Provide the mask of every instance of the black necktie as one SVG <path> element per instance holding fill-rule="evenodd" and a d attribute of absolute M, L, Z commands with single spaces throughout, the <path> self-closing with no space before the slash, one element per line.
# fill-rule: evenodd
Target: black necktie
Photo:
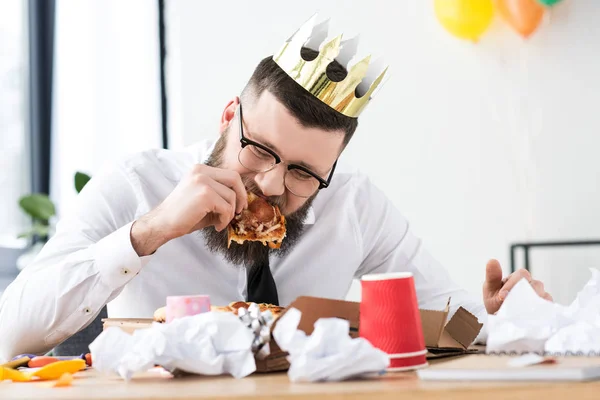
<path fill-rule="evenodd" d="M 279 305 L 277 289 L 276 285 L 269 266 L 268 257 L 265 262 L 261 262 L 254 265 L 248 270 L 247 289 L 247 301 L 258 303 L 267 303 L 275 305 Z"/>

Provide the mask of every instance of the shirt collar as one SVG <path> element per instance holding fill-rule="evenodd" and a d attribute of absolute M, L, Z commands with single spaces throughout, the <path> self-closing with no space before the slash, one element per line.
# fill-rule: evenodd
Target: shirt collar
<path fill-rule="evenodd" d="M 201 143 L 197 143 L 189 147 L 189 149 L 193 155 L 196 162 L 204 164 L 212 153 L 216 144 L 216 140 L 214 141 Z M 312 205 L 308 210 L 307 215 L 304 221 L 304 225 L 313 225 L 315 222 L 315 214 Z"/>

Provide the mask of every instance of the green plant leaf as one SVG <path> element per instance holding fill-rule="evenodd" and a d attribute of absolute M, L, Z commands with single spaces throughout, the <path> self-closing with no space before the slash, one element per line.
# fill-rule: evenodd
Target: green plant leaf
<path fill-rule="evenodd" d="M 20 198 L 19 204 L 23 211 L 33 218 L 44 221 L 48 221 L 56 213 L 54 204 L 52 202 L 46 194 L 31 194 Z"/>
<path fill-rule="evenodd" d="M 81 191 L 91 178 L 90 176 L 82 172 L 76 172 L 75 176 L 74 177 L 74 183 L 77 193 L 80 193 Z"/>
<path fill-rule="evenodd" d="M 18 238 L 24 238 L 28 239 L 35 235 L 34 234 L 33 230 L 30 230 L 19 234 L 17 237 Z"/>
<path fill-rule="evenodd" d="M 35 223 L 30 230 L 29 230 L 18 235 L 18 238 L 32 238 L 30 237 L 36 236 L 44 240 L 48 238 L 50 232 L 50 228 L 48 225 L 44 225 L 39 223 Z"/>

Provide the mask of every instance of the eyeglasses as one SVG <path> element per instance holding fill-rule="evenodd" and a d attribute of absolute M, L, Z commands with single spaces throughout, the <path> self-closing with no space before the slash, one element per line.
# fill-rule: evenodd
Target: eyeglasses
<path fill-rule="evenodd" d="M 270 171 L 278 164 L 284 162 L 274 151 L 259 143 L 245 137 L 243 131 L 243 121 L 242 106 L 240 102 L 239 107 L 240 142 L 241 149 L 238 155 L 238 159 L 241 165 L 247 169 L 256 172 L 262 173 Z M 284 177 L 284 183 L 286 188 L 293 194 L 299 197 L 307 198 L 310 197 L 319 190 L 328 187 L 332 178 L 337 163 L 337 159 L 332 167 L 328 177 L 326 180 L 302 165 L 284 163 L 288 165 Z"/>

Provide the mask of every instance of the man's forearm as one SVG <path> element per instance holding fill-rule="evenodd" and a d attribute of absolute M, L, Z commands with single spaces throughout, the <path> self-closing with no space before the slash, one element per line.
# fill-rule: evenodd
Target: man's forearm
<path fill-rule="evenodd" d="M 153 254 L 157 249 L 173 238 L 162 229 L 160 224 L 153 215 L 150 213 L 133 222 L 130 234 L 132 247 L 140 257 Z"/>

